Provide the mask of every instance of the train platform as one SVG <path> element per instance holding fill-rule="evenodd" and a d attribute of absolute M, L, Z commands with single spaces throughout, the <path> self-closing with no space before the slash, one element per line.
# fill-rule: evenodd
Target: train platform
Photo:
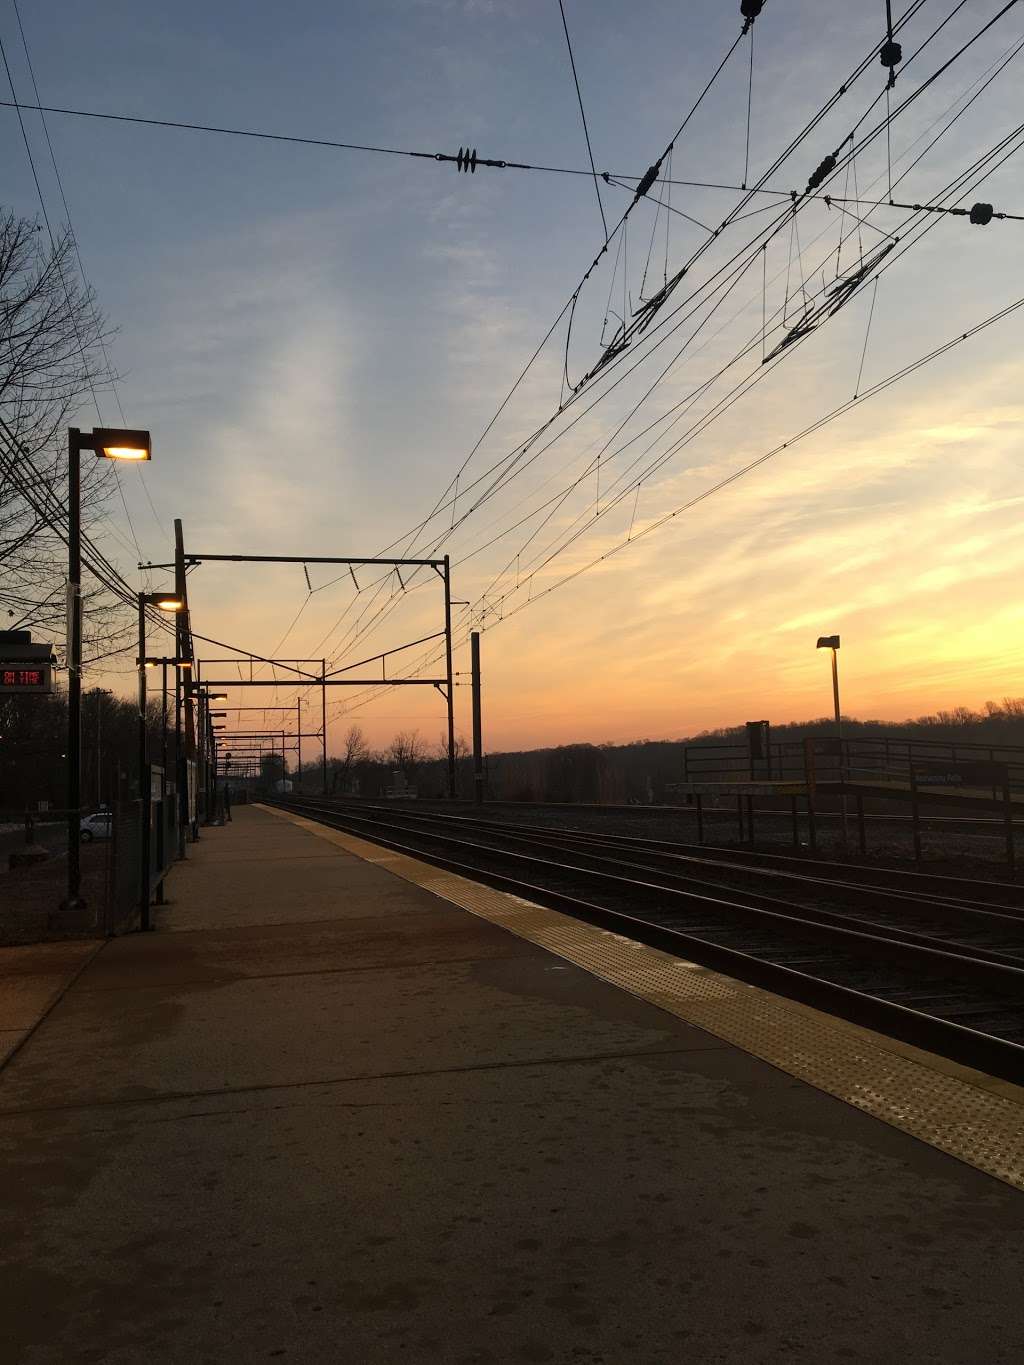
<path fill-rule="evenodd" d="M 0 950 L 2 1241 L 4 1362 L 205 1365 L 239 1362 L 613 1365 L 798 1361 L 1016 1363 L 1024 1352 L 1019 1263 L 1024 1227 L 1024 1092 L 509 895 L 281 811 L 241 806 L 229 826 L 208 830 L 173 872 L 152 932 L 35 956 L 32 949 Z"/>

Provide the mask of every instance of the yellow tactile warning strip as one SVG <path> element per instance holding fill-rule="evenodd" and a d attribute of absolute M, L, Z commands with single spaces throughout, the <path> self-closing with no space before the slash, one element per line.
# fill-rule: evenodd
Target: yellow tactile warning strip
<path fill-rule="evenodd" d="M 993 1078 L 721 974 L 386 848 L 277 809 L 263 807 L 352 853 L 566 959 L 590 973 L 637 996 L 909 1134 L 1017 1188 L 1024 1189 L 1024 1088 Z"/>

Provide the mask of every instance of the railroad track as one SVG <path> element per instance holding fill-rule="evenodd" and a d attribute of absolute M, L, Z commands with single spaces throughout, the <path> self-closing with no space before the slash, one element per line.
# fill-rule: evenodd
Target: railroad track
<path fill-rule="evenodd" d="M 814 1005 L 1005 1078 L 1024 1084 L 1024 914 L 1016 887 L 753 854 L 586 831 L 509 824 L 465 816 L 314 798 L 288 797 L 278 802 L 287 809 L 558 909 L 630 937 Z"/>
<path fill-rule="evenodd" d="M 636 817 L 645 815 L 666 816 L 696 821 L 696 806 L 684 803 L 670 804 L 637 803 L 633 804 L 488 800 L 487 809 L 532 810 L 570 815 L 575 812 Z M 942 832 L 948 825 L 969 834 L 975 828 L 979 838 L 1005 839 L 1005 821 L 1003 816 L 942 815 L 933 813 L 921 813 L 920 824 L 923 832 Z M 702 818 L 707 826 L 736 824 L 737 814 L 734 806 L 705 805 Z M 911 814 L 865 811 L 863 817 L 867 825 L 889 825 L 910 828 L 913 822 Z M 752 813 L 760 826 L 774 822 L 790 827 L 791 814 L 787 808 L 753 806 Z M 819 825 L 837 824 L 844 819 L 841 810 L 816 809 L 814 818 Z M 1024 825 L 1019 813 L 1013 818 L 1018 833 Z M 851 824 L 859 818 L 851 808 L 846 815 Z M 456 803 L 470 809 L 471 802 Z M 735 797 L 722 799 L 735 801 Z"/>

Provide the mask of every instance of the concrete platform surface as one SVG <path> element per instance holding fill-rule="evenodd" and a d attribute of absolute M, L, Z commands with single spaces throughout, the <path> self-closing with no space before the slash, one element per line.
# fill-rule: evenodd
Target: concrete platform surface
<path fill-rule="evenodd" d="M 87 963 L 0 1075 L 3 1208 L 0 1242 L 5 1362 L 303 1362 L 604 1365 L 788 1361 L 1019 1362 L 1024 1336 L 1019 1277 L 1024 1201 L 1016 1191 L 293 824 L 241 807 L 232 826 L 209 831 L 174 875 L 154 933 L 113 940 Z"/>

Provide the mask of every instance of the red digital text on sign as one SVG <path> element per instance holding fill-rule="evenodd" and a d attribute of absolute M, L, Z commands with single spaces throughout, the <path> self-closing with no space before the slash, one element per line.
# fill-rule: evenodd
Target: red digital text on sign
<path fill-rule="evenodd" d="M 46 681 L 46 675 L 44 671 L 39 669 L 3 669 L 0 673 L 0 685 L 7 686 L 44 686 Z"/>

